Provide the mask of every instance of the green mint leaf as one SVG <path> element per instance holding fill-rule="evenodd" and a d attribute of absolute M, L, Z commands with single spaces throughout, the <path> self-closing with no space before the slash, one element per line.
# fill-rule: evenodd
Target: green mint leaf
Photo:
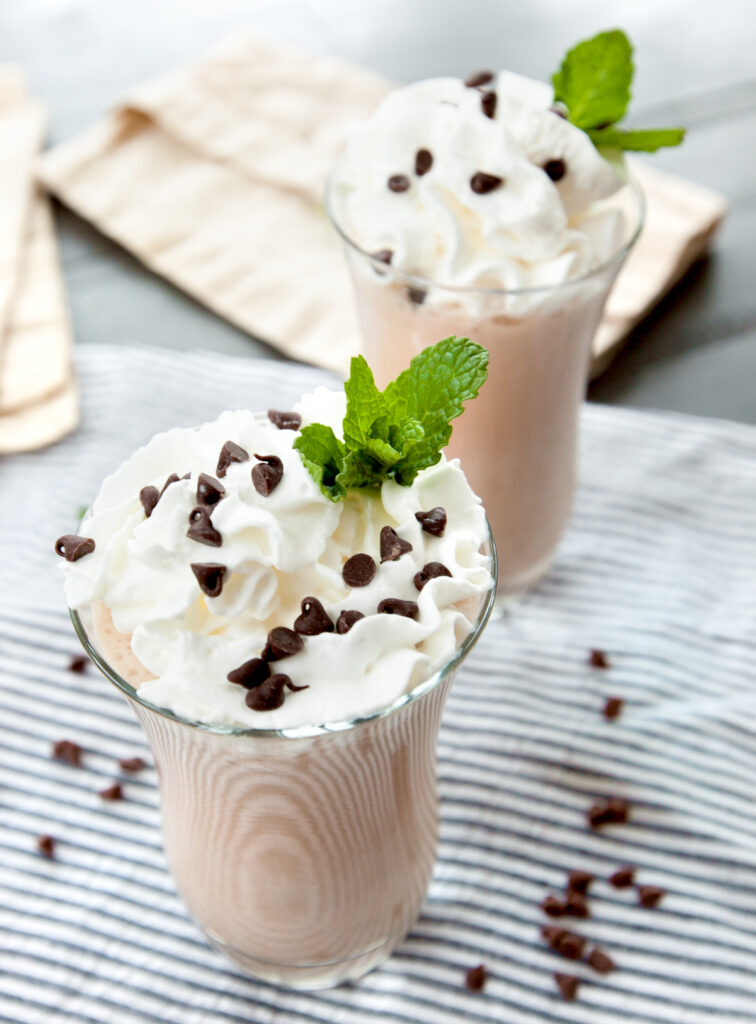
<path fill-rule="evenodd" d="M 579 43 L 567 52 L 558 70 L 552 77 L 554 100 L 565 104 L 571 122 L 582 129 L 596 128 L 621 121 L 627 110 L 634 70 L 632 59 L 632 47 L 625 33 L 618 29 L 604 32 Z"/>
<path fill-rule="evenodd" d="M 589 129 L 587 133 L 596 147 L 600 149 L 613 149 L 631 151 L 654 152 L 663 147 L 673 147 L 681 144 L 687 131 L 682 128 L 652 129 L 646 130 L 627 130 L 610 127 L 603 129 Z"/>
<path fill-rule="evenodd" d="M 78 509 L 77 516 L 78 522 L 81 523 L 85 517 L 88 507 L 86 506 L 82 506 Z"/>
<path fill-rule="evenodd" d="M 338 501 L 347 493 L 339 478 L 345 467 L 345 446 L 336 436 L 331 427 L 319 423 L 302 427 L 293 445 L 299 453 L 305 467 L 319 486 L 326 497 L 333 501 Z"/>
<path fill-rule="evenodd" d="M 352 358 L 350 368 L 350 376 L 344 386 L 347 399 L 346 415 L 343 421 L 343 434 L 345 446 L 359 449 L 374 433 L 374 424 L 386 415 L 386 406 L 384 397 L 375 384 L 372 371 L 362 355 Z"/>

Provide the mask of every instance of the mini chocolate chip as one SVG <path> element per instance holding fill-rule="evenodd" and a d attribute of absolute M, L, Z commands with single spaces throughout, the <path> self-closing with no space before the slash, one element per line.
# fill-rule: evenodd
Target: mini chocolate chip
<path fill-rule="evenodd" d="M 566 915 L 583 919 L 590 917 L 590 912 L 584 895 L 580 892 L 574 891 L 570 891 L 567 895 L 565 906 L 565 911 Z"/>
<path fill-rule="evenodd" d="M 495 115 L 497 104 L 497 96 L 495 91 L 487 91 L 481 94 L 481 107 L 483 112 L 488 118 L 493 119 Z"/>
<path fill-rule="evenodd" d="M 566 164 L 564 160 L 558 158 L 549 160 L 542 165 L 542 169 L 553 182 L 557 182 L 563 178 L 566 172 Z"/>
<path fill-rule="evenodd" d="M 302 650 L 304 645 L 300 635 L 293 630 L 286 627 L 276 627 L 268 633 L 266 644 L 262 652 L 262 658 L 267 661 L 275 661 L 295 654 Z"/>
<path fill-rule="evenodd" d="M 431 535 L 439 537 L 443 535 L 447 522 L 447 516 L 443 507 L 435 507 L 428 511 L 422 511 L 415 513 L 416 520 L 420 523 L 423 530 Z"/>
<path fill-rule="evenodd" d="M 89 662 L 88 658 L 84 656 L 72 656 L 68 666 L 69 671 L 76 674 L 83 674 L 85 671 Z"/>
<path fill-rule="evenodd" d="M 609 881 L 612 886 L 616 888 L 628 888 L 633 884 L 635 875 L 635 868 L 632 866 L 623 866 L 615 871 L 610 877 Z"/>
<path fill-rule="evenodd" d="M 93 539 L 84 537 L 77 535 L 64 535 L 59 537 L 55 544 L 55 549 L 57 554 L 63 557 L 68 561 L 73 562 L 95 550 L 95 542 Z"/>
<path fill-rule="evenodd" d="M 416 619 L 419 611 L 419 607 L 417 602 L 395 598 L 388 598 L 381 601 L 378 606 L 378 612 L 386 614 L 395 615 Z"/>
<path fill-rule="evenodd" d="M 612 972 L 616 966 L 613 960 L 602 950 L 598 947 L 594 947 L 586 959 L 587 964 L 593 968 L 597 972 L 604 975 Z"/>
<path fill-rule="evenodd" d="M 552 949 L 560 939 L 568 933 L 566 928 L 549 925 L 544 925 L 541 929 L 541 935 Z"/>
<path fill-rule="evenodd" d="M 589 872 L 579 869 L 574 869 L 569 872 L 567 885 L 568 891 L 577 893 L 586 894 L 591 884 L 594 880 L 595 876 Z"/>
<path fill-rule="evenodd" d="M 627 823 L 629 816 L 629 806 L 628 802 L 619 798 L 610 798 L 605 804 L 595 805 L 587 811 L 587 819 L 590 826 L 596 828 L 608 824 Z"/>
<path fill-rule="evenodd" d="M 365 553 L 359 553 L 350 557 L 345 563 L 342 570 L 342 575 L 345 583 L 351 587 L 363 587 L 369 584 L 375 576 L 376 570 L 376 563 L 370 555 Z"/>
<path fill-rule="evenodd" d="M 52 757 L 69 765 L 80 768 L 81 764 L 82 749 L 79 745 L 72 741 L 66 740 L 61 740 L 54 743 L 52 747 Z"/>
<path fill-rule="evenodd" d="M 470 178 L 470 186 L 473 192 L 477 194 L 485 194 L 492 191 L 502 184 L 503 180 L 501 177 L 483 172 L 477 172 Z"/>
<path fill-rule="evenodd" d="M 567 1001 L 575 1001 L 580 983 L 580 978 L 576 976 L 555 972 L 554 977 L 555 982 L 563 999 Z"/>
<path fill-rule="evenodd" d="M 582 955 L 586 941 L 584 937 L 572 932 L 565 930 L 564 933 L 557 938 L 552 945 L 554 952 L 568 959 L 579 960 Z"/>
<path fill-rule="evenodd" d="M 389 249 L 381 249 L 370 254 L 373 259 L 386 264 L 390 265 L 393 258 L 393 251 Z"/>
<path fill-rule="evenodd" d="M 98 792 L 99 797 L 106 801 L 117 801 L 123 799 L 123 792 L 120 783 L 114 783 L 114 784 Z"/>
<path fill-rule="evenodd" d="M 36 844 L 38 852 L 49 859 L 54 858 L 55 844 L 55 839 L 49 835 L 39 835 L 36 839 Z"/>
<path fill-rule="evenodd" d="M 282 411 L 270 409 L 267 414 L 270 422 L 280 430 L 291 430 L 298 431 L 301 425 L 301 415 L 292 411 Z"/>
<path fill-rule="evenodd" d="M 335 627 L 333 622 L 326 612 L 322 604 L 317 598 L 310 596 L 303 599 L 301 603 L 301 613 L 295 621 L 293 628 L 298 634 L 310 636 L 318 635 L 325 632 L 333 632 Z"/>
<path fill-rule="evenodd" d="M 467 970 L 465 977 L 465 985 L 468 990 L 477 992 L 482 991 L 486 983 L 488 975 L 486 967 L 482 964 Z"/>
<path fill-rule="evenodd" d="M 118 759 L 118 765 L 122 772 L 135 773 L 143 770 L 146 766 L 145 761 L 140 757 L 135 757 Z"/>
<path fill-rule="evenodd" d="M 225 489 L 218 480 L 207 474 L 201 473 L 198 478 L 196 493 L 196 497 L 197 505 L 202 506 L 212 507 L 218 503 L 225 495 Z"/>
<path fill-rule="evenodd" d="M 278 673 L 271 676 L 255 687 L 248 690 L 245 700 L 247 706 L 256 711 L 266 711 L 278 709 L 284 702 L 283 689 L 287 688 L 293 691 L 298 691 L 308 688 L 307 686 L 295 686 L 288 675 Z"/>
<path fill-rule="evenodd" d="M 249 689 L 257 686 L 271 675 L 270 667 L 267 661 L 259 657 L 254 657 L 246 661 L 238 667 L 227 674 L 227 680 L 233 683 L 239 684 Z"/>
<path fill-rule="evenodd" d="M 225 573 L 227 571 L 226 566 L 216 563 L 191 563 L 190 567 L 194 574 L 203 593 L 210 597 L 218 597 L 222 592 Z"/>
<path fill-rule="evenodd" d="M 564 903 L 552 894 L 545 896 L 541 904 L 541 908 L 544 913 L 551 917 L 560 917 L 564 915 L 566 909 Z"/>
<path fill-rule="evenodd" d="M 390 176 L 387 183 L 389 189 L 394 192 L 399 193 L 407 191 L 410 187 L 410 180 L 405 175 L 399 174 Z"/>
<path fill-rule="evenodd" d="M 427 295 L 427 291 L 423 288 L 412 286 L 407 286 L 406 291 L 407 297 L 410 302 L 417 305 L 423 304 Z"/>
<path fill-rule="evenodd" d="M 344 634 L 348 633 L 356 622 L 364 618 L 364 614 L 356 610 L 343 610 L 338 617 L 336 625 L 336 630 L 338 634 Z"/>
<path fill-rule="evenodd" d="M 494 79 L 494 73 L 489 70 L 480 70 L 470 74 L 464 81 L 465 86 L 472 88 L 475 88 L 486 84 Z"/>
<path fill-rule="evenodd" d="M 589 663 L 593 668 L 606 669 L 610 667 L 610 662 L 606 653 L 601 650 L 595 649 L 590 651 L 589 659 Z"/>
<path fill-rule="evenodd" d="M 254 457 L 260 461 L 254 466 L 251 473 L 252 481 L 256 491 L 263 496 L 269 496 L 281 481 L 283 474 L 283 464 L 280 458 L 274 455 L 260 455 L 255 453 Z"/>
<path fill-rule="evenodd" d="M 219 547 L 223 544 L 221 534 L 212 526 L 210 508 L 197 506 L 190 514 L 189 519 L 190 524 L 187 534 L 189 538 L 209 546 Z"/>
<path fill-rule="evenodd" d="M 639 904 L 643 907 L 648 909 L 656 907 L 665 895 L 665 891 L 661 888 L 650 885 L 642 885 L 637 888 Z"/>
<path fill-rule="evenodd" d="M 428 581 L 435 578 L 452 576 L 451 572 L 440 562 L 428 562 L 414 577 L 414 584 L 417 590 L 421 591 Z"/>
<path fill-rule="evenodd" d="M 422 148 L 417 151 L 415 159 L 415 172 L 417 176 L 422 176 L 429 172 L 433 164 L 433 157 L 430 151 L 427 149 Z"/>
<path fill-rule="evenodd" d="M 393 528 L 387 525 L 381 529 L 380 538 L 380 547 L 381 563 L 388 561 L 396 561 L 404 554 L 413 550 L 412 545 L 407 541 L 399 536 Z"/>
<path fill-rule="evenodd" d="M 160 498 L 160 493 L 155 486 L 149 485 L 142 488 L 139 493 L 139 498 L 143 508 L 146 518 L 150 517 Z"/>
<path fill-rule="evenodd" d="M 610 697 L 606 699 L 603 710 L 604 718 L 611 721 L 619 717 L 622 711 L 624 704 L 623 699 L 616 697 Z"/>
<path fill-rule="evenodd" d="M 168 487 L 177 482 L 179 482 L 180 478 L 176 473 L 172 473 L 166 480 L 160 492 L 160 498 L 164 494 Z"/>
<path fill-rule="evenodd" d="M 227 441 L 223 445 L 220 451 L 216 469 L 216 474 L 218 478 L 224 478 L 231 463 L 241 463 L 249 461 L 249 454 L 243 447 L 232 441 Z"/>

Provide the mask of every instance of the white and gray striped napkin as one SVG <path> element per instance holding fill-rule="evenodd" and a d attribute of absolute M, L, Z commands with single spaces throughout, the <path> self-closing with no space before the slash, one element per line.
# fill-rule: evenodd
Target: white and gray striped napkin
<path fill-rule="evenodd" d="M 380 1018 L 404 1024 L 579 1022 L 583 1024 L 702 1024 L 756 1020 L 756 430 L 733 424 L 593 407 L 584 411 L 581 482 L 574 518 L 549 577 L 487 632 L 454 684 L 440 738 L 442 831 L 438 865 L 424 913 L 409 937 L 385 965 L 354 985 L 318 994 L 294 994 L 248 980 L 206 945 L 175 893 L 161 850 L 155 779 L 151 769 L 124 779 L 125 801 L 103 804 L 96 792 L 118 777 L 114 758 L 149 754 L 126 702 L 93 670 L 75 676 L 66 667 L 78 646 L 66 616 L 52 544 L 94 494 L 103 475 L 158 429 L 210 420 L 224 407 L 286 407 L 303 391 L 329 378 L 303 366 L 103 347 L 84 349 L 78 357 L 84 422 L 77 434 L 48 451 L 8 459 L 2 466 L 0 653 L 0 1022 L 110 1024 L 367 1024 Z M 559 890 L 572 867 L 594 872 L 590 919 L 570 925 L 611 954 L 618 968 L 606 977 L 555 956 L 540 938 L 542 897 Z M 608 795 L 630 800 L 631 821 L 592 833 L 584 821 L 589 805 Z M 634 889 L 613 889 L 605 880 L 623 864 L 637 865 L 637 881 L 667 890 L 657 909 L 641 909 Z M 86 749 L 80 769 L 50 760 L 50 744 L 65 737 Z M 584 977 L 576 1003 L 562 1001 L 551 978 L 555 969 Z M 483 992 L 465 990 L 464 971 L 482 962 L 491 974 Z M 625 698 L 625 713 L 611 724 L 600 713 L 608 694 Z M 43 832 L 58 839 L 54 861 L 37 854 L 34 839 Z M 602 671 L 586 663 L 590 648 L 608 651 L 612 667 Z"/>

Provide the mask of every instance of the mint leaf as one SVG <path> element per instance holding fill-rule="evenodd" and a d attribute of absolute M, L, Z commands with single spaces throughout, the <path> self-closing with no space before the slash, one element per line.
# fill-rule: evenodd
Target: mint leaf
<path fill-rule="evenodd" d="M 587 133 L 597 148 L 615 149 L 631 151 L 654 152 L 663 147 L 673 147 L 681 144 L 687 131 L 683 128 L 654 129 L 644 130 L 627 130 L 610 127 L 603 129 L 589 129 Z"/>
<path fill-rule="evenodd" d="M 632 47 L 625 33 L 618 29 L 604 32 L 579 43 L 567 52 L 558 70 L 552 77 L 554 100 L 565 104 L 571 122 L 582 129 L 596 128 L 621 121 L 627 110 L 634 70 L 632 59 Z"/>
<path fill-rule="evenodd" d="M 347 399 L 347 409 L 343 424 L 344 443 L 349 447 L 358 447 L 364 444 L 371 435 L 371 431 L 375 422 L 386 414 L 386 406 L 384 397 L 375 384 L 372 371 L 362 355 L 352 358 L 350 366 L 350 376 L 344 386 Z"/>
<path fill-rule="evenodd" d="M 326 497 L 333 501 L 339 501 L 347 491 L 338 479 L 344 468 L 345 460 L 345 446 L 336 436 L 331 427 L 320 424 L 313 424 L 301 428 L 293 446 L 299 453 L 303 463 Z"/>

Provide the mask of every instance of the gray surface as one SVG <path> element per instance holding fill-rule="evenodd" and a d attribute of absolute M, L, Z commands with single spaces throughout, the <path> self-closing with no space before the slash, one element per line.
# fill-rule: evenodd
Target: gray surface
<path fill-rule="evenodd" d="M 716 415 L 756 423 L 756 287 L 752 283 L 753 239 L 756 235 L 756 181 L 751 168 L 756 139 L 756 82 L 752 58 L 756 48 L 756 5 L 750 0 L 720 0 L 712 6 L 694 0 L 532 1 L 527 4 L 482 0 L 211 0 L 0 0 L 0 61 L 14 60 L 26 68 L 34 92 L 50 104 L 50 141 L 64 140 L 90 123 L 119 93 L 142 79 L 200 55 L 226 33 L 242 24 L 310 49 L 342 56 L 404 81 L 439 73 L 461 74 L 480 66 L 505 67 L 537 77 L 548 77 L 568 44 L 599 29 L 622 25 L 636 44 L 635 122 L 683 123 L 691 130 L 681 150 L 662 152 L 655 159 L 657 165 L 722 191 L 732 199 L 732 213 L 710 260 L 696 268 L 635 334 L 629 347 L 590 391 L 595 400 Z M 274 350 L 222 321 L 161 280 L 69 212 L 58 211 L 58 226 L 77 342 L 133 343 L 271 356 Z"/>

